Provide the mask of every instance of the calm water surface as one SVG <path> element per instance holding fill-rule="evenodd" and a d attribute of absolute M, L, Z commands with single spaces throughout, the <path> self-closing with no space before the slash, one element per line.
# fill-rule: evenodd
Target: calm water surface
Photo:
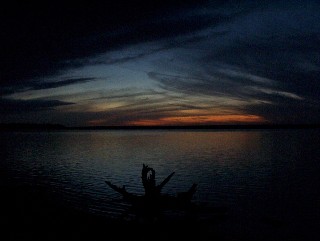
<path fill-rule="evenodd" d="M 143 162 L 156 170 L 156 180 L 160 182 L 173 171 L 177 172 L 162 191 L 173 195 L 177 192 L 186 190 L 194 183 L 198 183 L 198 188 L 193 201 L 213 206 L 225 206 L 229 208 L 229 218 L 219 227 L 226 232 L 235 233 L 259 240 L 265 237 L 286 240 L 319 240 L 318 229 L 320 225 L 320 130 L 257 130 L 225 131 L 149 131 L 91 131 L 59 132 L 6 132 L 0 133 L 1 141 L 1 181 L 10 186 L 17 183 L 46 188 L 54 198 L 66 205 L 89 212 L 116 218 L 127 208 L 126 204 L 118 201 L 120 196 L 107 186 L 104 181 L 108 180 L 119 186 L 125 185 L 129 192 L 143 194 L 140 175 Z"/>

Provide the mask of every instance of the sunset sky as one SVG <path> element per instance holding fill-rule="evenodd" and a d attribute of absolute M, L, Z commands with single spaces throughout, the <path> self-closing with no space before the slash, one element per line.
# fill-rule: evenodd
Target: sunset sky
<path fill-rule="evenodd" d="M 25 1 L 19 5 L 1 6 L 0 123 L 14 122 L 55 123 L 71 126 L 114 125 L 177 125 L 275 123 L 320 123 L 320 1 L 127 1 L 117 0 L 98 5 L 94 0 L 84 5 L 80 0 L 77 5 L 68 5 L 54 1 L 49 5 Z"/>

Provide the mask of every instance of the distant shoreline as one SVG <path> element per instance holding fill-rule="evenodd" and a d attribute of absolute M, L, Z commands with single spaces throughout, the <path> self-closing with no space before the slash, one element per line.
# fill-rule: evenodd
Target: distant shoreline
<path fill-rule="evenodd" d="M 58 124 L 47 124 L 9 123 L 0 124 L 0 131 L 57 131 L 80 130 L 226 130 L 259 129 L 316 129 L 320 128 L 320 124 L 252 124 L 230 125 L 209 125 L 187 126 L 79 126 L 69 127 Z"/>

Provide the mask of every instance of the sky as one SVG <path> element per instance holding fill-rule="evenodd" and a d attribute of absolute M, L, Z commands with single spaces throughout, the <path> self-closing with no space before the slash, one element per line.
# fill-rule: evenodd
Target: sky
<path fill-rule="evenodd" d="M 168 125 L 256 124 L 264 123 L 279 124 L 320 124 L 320 1 L 187 1 L 127 1 L 119 0 L 114 1 L 78 3 L 74 5 L 56 1 L 38 3 L 26 1 L 1 7 L 0 14 L 1 35 L 0 68 L 0 123 L 51 123 L 75 126 Z"/>

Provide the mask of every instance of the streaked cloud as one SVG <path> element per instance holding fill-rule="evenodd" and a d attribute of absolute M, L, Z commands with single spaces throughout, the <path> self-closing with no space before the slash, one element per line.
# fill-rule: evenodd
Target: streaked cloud
<path fill-rule="evenodd" d="M 3 114 L 19 113 L 28 112 L 34 112 L 48 110 L 53 109 L 56 107 L 67 105 L 71 105 L 74 103 L 59 101 L 61 100 L 45 100 L 41 99 L 35 100 L 15 100 L 3 98 L 1 99 L 0 100 L 0 105 L 1 107 L 0 112 Z"/>
<path fill-rule="evenodd" d="M 319 87 L 320 65 L 320 5 L 318 1 L 287 1 L 283 3 L 275 1 L 185 1 L 180 4 L 170 1 L 158 1 L 142 4 L 136 1 L 120 1 L 111 6 L 89 4 L 70 7 L 53 4 L 39 11 L 26 6 L 26 10 L 9 9 L 3 21 L 5 27 L 3 32 L 0 79 L 0 107 L 7 114 L 1 116 L 0 121 L 30 120 L 45 120 L 70 125 L 108 125 L 169 124 L 252 123 L 256 122 L 285 123 L 320 123 L 320 91 Z M 12 23 L 7 19 L 16 19 Z"/>

